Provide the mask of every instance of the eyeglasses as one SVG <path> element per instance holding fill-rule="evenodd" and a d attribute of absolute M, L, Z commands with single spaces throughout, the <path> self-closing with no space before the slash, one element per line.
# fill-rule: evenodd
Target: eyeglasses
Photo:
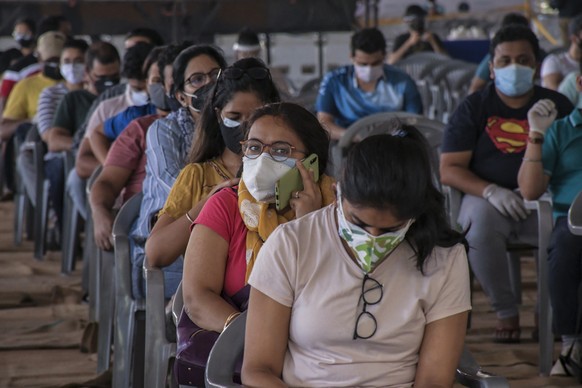
<path fill-rule="evenodd" d="M 200 88 L 208 83 L 216 81 L 219 74 L 220 74 L 221 68 L 213 68 L 210 72 L 206 73 L 200 72 L 194 73 L 187 78 L 184 82 L 184 86 L 188 84 L 195 88 Z"/>
<path fill-rule="evenodd" d="M 367 274 L 365 274 L 363 279 L 362 290 L 358 303 L 363 300 L 363 310 L 357 317 L 353 335 L 353 339 L 355 340 L 359 338 L 364 339 L 369 339 L 374 335 L 377 329 L 377 322 L 375 316 L 367 310 L 367 306 L 378 304 L 381 300 L 383 296 L 383 286 L 376 280 L 372 278 Z"/>
<path fill-rule="evenodd" d="M 300 152 L 306 154 L 307 152 L 298 150 L 293 146 L 285 142 L 277 142 L 270 144 L 265 144 L 258 140 L 254 139 L 245 140 L 240 142 L 242 146 L 244 156 L 250 159 L 256 159 L 261 155 L 266 147 L 268 147 L 270 156 L 277 162 L 282 162 L 288 159 L 294 151 Z"/>

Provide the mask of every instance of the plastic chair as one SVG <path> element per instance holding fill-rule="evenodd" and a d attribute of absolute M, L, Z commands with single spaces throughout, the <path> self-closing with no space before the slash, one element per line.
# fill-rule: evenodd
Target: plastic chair
<path fill-rule="evenodd" d="M 246 310 L 231 322 L 225 331 L 222 332 L 210 353 L 205 373 L 206 381 L 206 387 L 211 388 L 242 387 L 233 381 L 233 371 L 238 360 L 242 356 L 244 348 L 244 339 L 246 327 Z M 499 376 L 495 376 L 482 370 L 482 369 L 465 346 L 456 373 L 456 381 L 464 386 L 475 388 L 505 388 L 509 387 L 508 381 L 504 378 Z"/>
<path fill-rule="evenodd" d="M 100 304 L 99 297 L 100 292 L 99 288 L 100 270 L 97 258 L 97 248 L 94 239 L 93 223 L 90 203 L 87 200 L 87 217 L 84 234 L 85 235 L 83 261 L 84 263 L 83 269 L 84 273 L 84 279 L 87 277 L 89 298 L 89 321 L 96 322 L 99 315 L 99 308 Z M 103 168 L 100 165 L 93 173 L 87 182 L 86 191 L 87 198 L 90 195 L 90 191 L 94 183 Z"/>
<path fill-rule="evenodd" d="M 27 230 L 27 237 L 29 240 L 34 238 L 34 213 L 31 201 L 26 192 L 23 182 L 16 168 L 14 168 L 14 192 L 13 197 L 15 206 L 14 227 L 14 246 L 20 246 L 22 242 L 25 226 Z M 14 155 L 18 155 L 23 142 L 22 140 L 15 136 L 13 140 L 13 151 Z"/>
<path fill-rule="evenodd" d="M 571 233 L 575 235 L 582 235 L 582 192 L 579 192 L 572 204 L 568 212 L 568 226 Z"/>
<path fill-rule="evenodd" d="M 145 324 L 145 300 L 134 298 L 132 292 L 131 259 L 130 239 L 129 234 L 132 226 L 139 214 L 143 194 L 140 192 L 132 197 L 122 206 L 115 219 L 113 227 L 113 233 L 115 257 L 114 269 L 115 275 L 115 308 L 114 341 L 115 361 L 113 367 L 113 387 L 125 388 L 130 387 L 144 387 Z M 104 267 L 110 263 L 103 263 Z M 159 352 L 156 348 L 153 352 Z"/>
<path fill-rule="evenodd" d="M 79 224 L 81 219 L 81 215 L 70 195 L 66 189 L 64 195 L 64 200 L 63 233 L 61 247 L 62 245 L 62 258 L 61 273 L 68 276 L 75 268 L 75 261 L 79 248 Z M 64 160 L 64 176 L 67 177 L 69 173 L 74 167 L 74 158 L 71 151 L 64 151 L 62 156 Z"/>
<path fill-rule="evenodd" d="M 147 367 L 144 374 L 145 388 L 153 388 L 162 387 L 165 385 L 168 374 L 172 375 L 170 368 L 170 360 L 176 356 L 176 342 L 175 338 L 167 338 L 164 290 L 164 278 L 163 271 L 158 268 L 150 266 L 145 258 L 143 268 L 146 286 L 145 351 L 145 364 Z M 183 306 L 182 287 L 180 283 L 172 304 L 172 313 L 174 324 L 173 330 L 175 331 L 175 325 L 178 319 Z"/>
<path fill-rule="evenodd" d="M 549 294 L 547 252 L 553 227 L 552 208 L 549 196 L 544 196 L 536 201 L 524 201 L 526 208 L 536 212 L 538 218 L 537 225 L 537 242 L 536 246 L 527 245 L 519 241 L 520 235 L 516 241 L 510 241 L 507 246 L 508 260 L 513 291 L 519 303 L 521 303 L 521 270 L 519 257 L 515 251 L 526 249 L 534 250 L 537 261 L 538 279 L 537 295 L 539 308 L 539 345 L 540 349 L 539 364 L 540 375 L 548 376 L 552 367 L 554 338 L 552 331 L 552 315 Z M 452 225 L 456 225 L 461 203 L 462 193 L 454 188 L 443 186 L 446 198 L 449 215 L 449 221 Z"/>

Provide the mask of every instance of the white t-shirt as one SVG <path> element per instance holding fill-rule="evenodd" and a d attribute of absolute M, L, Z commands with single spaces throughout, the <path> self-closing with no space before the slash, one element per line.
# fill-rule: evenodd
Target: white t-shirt
<path fill-rule="evenodd" d="M 450 248 L 436 248 L 426 262 L 424 276 L 416 267 L 415 255 L 407 242 L 402 243 L 369 275 L 383 285 L 383 296 L 379 303 L 367 306 L 367 310 L 375 316 L 378 329 L 371 338 L 352 340 L 356 319 L 363 309 L 360 299 L 364 275 L 362 269 L 349 257 L 338 235 L 334 204 L 294 221 L 281 225 L 268 239 L 260 252 L 249 281 L 252 286 L 279 303 L 292 308 L 288 346 L 283 369 L 283 379 L 289 386 L 375 386 L 411 387 L 414 381 L 419 352 L 426 324 L 471 309 L 468 261 L 464 248 L 461 244 Z"/>
<path fill-rule="evenodd" d="M 546 86 L 543 82 L 543 78 L 548 75 L 558 73 L 565 77 L 570 73 L 579 70 L 579 62 L 569 56 L 568 52 L 563 52 L 561 53 L 548 55 L 542 62 L 540 74 L 542 79 L 542 86 Z"/>

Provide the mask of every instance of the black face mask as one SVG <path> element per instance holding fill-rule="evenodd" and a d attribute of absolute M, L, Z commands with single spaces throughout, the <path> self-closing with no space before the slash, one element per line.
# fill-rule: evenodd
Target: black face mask
<path fill-rule="evenodd" d="M 194 111 L 199 112 L 202 110 L 206 101 L 214 87 L 214 83 L 209 83 L 199 88 L 197 91 L 191 94 L 183 91 L 182 93 L 187 96 L 191 98 L 190 106 Z"/>
<path fill-rule="evenodd" d="M 409 23 L 409 25 L 410 29 L 419 33 L 423 33 L 425 29 L 425 22 L 423 18 L 419 17 L 412 19 Z"/>
<path fill-rule="evenodd" d="M 224 141 L 226 147 L 231 151 L 236 154 L 241 154 L 242 150 L 242 145 L 239 143 L 244 139 L 243 134 L 241 129 L 241 125 L 234 127 L 229 127 L 225 125 L 222 119 L 220 119 L 219 124 L 222 137 Z"/>
<path fill-rule="evenodd" d="M 169 97 L 166 95 L 164 87 L 162 83 L 155 83 L 148 86 L 148 93 L 150 97 L 150 101 L 155 105 L 157 109 L 164 111 L 170 111 L 171 109 L 169 101 Z"/>
<path fill-rule="evenodd" d="M 48 78 L 59 81 L 63 79 L 63 78 L 60 72 L 58 63 L 51 62 L 47 62 L 44 64 L 43 71 L 43 75 L 47 77 Z"/>
<path fill-rule="evenodd" d="M 96 90 L 98 94 L 100 94 L 108 88 L 115 85 L 119 84 L 120 80 L 121 79 L 117 76 L 102 76 L 104 77 L 99 77 L 95 80 L 94 85 Z"/>
<path fill-rule="evenodd" d="M 22 48 L 30 48 L 34 45 L 35 41 L 35 39 L 31 38 L 27 39 L 26 38 L 22 39 L 16 39 L 17 44 Z"/>

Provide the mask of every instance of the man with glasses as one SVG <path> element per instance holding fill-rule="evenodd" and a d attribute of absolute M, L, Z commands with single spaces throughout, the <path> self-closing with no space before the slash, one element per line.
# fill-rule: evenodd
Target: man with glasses
<path fill-rule="evenodd" d="M 423 110 L 421 98 L 415 83 L 408 75 L 393 67 L 384 63 L 386 58 L 386 43 L 382 32 L 374 28 L 368 28 L 355 33 L 351 40 L 351 55 L 352 65 L 341 67 L 327 74 L 321 84 L 316 104 L 317 118 L 330 134 L 332 140 L 338 140 L 351 124 L 362 118 L 375 113 L 397 111 L 403 111 L 422 114 Z"/>

